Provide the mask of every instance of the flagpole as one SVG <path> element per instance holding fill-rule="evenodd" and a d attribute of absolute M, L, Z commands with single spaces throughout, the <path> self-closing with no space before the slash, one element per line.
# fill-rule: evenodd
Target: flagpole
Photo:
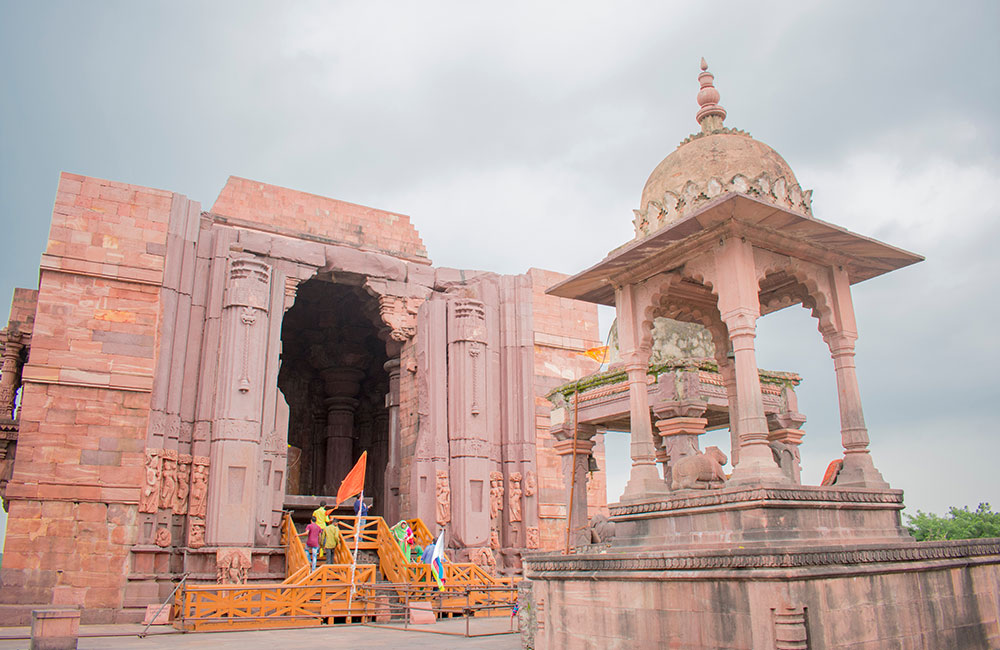
<path fill-rule="evenodd" d="M 361 503 L 356 519 L 355 534 L 355 545 L 353 553 L 351 569 L 351 581 L 348 604 L 348 617 L 350 617 L 350 611 L 355 589 L 355 581 L 356 563 L 359 543 L 359 539 L 361 532 L 362 513 L 364 508 L 363 497 L 363 490 L 358 498 Z"/>

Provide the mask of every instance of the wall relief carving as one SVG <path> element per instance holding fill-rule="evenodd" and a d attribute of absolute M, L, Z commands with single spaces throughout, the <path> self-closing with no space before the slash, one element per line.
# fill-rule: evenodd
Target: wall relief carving
<path fill-rule="evenodd" d="M 205 523 L 203 519 L 194 517 L 189 517 L 188 548 L 200 548 L 205 546 Z"/>
<path fill-rule="evenodd" d="M 216 562 L 217 568 L 217 583 L 222 584 L 246 584 L 251 564 L 251 548 L 227 548 L 218 550 Z"/>
<path fill-rule="evenodd" d="M 143 513 L 155 514 L 158 508 L 159 500 L 161 461 L 161 450 L 147 448 L 145 452 L 144 467 L 144 480 L 138 510 Z"/>
<path fill-rule="evenodd" d="M 154 541 L 156 545 L 162 548 L 170 547 L 171 543 L 171 535 L 169 529 L 165 527 L 159 527 L 156 532 Z"/>
<path fill-rule="evenodd" d="M 522 521 L 522 491 L 521 484 L 522 476 L 520 472 L 512 472 L 509 477 L 510 482 L 509 497 L 509 521 L 512 523 Z"/>
<path fill-rule="evenodd" d="M 491 549 L 489 548 L 474 548 L 469 551 L 470 561 L 478 566 L 491 576 L 496 574 L 497 561 Z"/>
<path fill-rule="evenodd" d="M 503 482 L 503 474 L 499 471 L 493 471 L 490 475 L 490 494 L 489 511 L 491 520 L 496 519 L 502 510 L 503 506 L 504 487 Z"/>
<path fill-rule="evenodd" d="M 174 500 L 177 484 L 177 468 L 178 454 L 176 450 L 170 449 L 165 449 L 161 451 L 162 465 L 160 477 L 159 494 L 159 508 L 172 509 L 174 506 Z"/>
<path fill-rule="evenodd" d="M 178 458 L 176 488 L 173 501 L 173 514 L 185 514 L 187 511 L 190 486 L 190 476 L 192 457 L 190 454 L 180 454 Z"/>
<path fill-rule="evenodd" d="M 527 527 L 526 532 L 526 547 L 529 549 L 538 549 L 540 544 L 540 532 L 538 527 Z"/>
<path fill-rule="evenodd" d="M 446 471 L 440 470 L 436 474 L 436 518 L 437 524 L 443 526 L 450 522 L 451 518 L 450 507 L 450 500 L 451 494 L 448 475 Z"/>
<path fill-rule="evenodd" d="M 535 495 L 537 491 L 536 475 L 533 471 L 529 470 L 525 472 L 524 487 L 524 497 L 531 497 Z"/>
<path fill-rule="evenodd" d="M 201 456 L 194 456 L 192 463 L 189 512 L 191 516 L 203 519 L 206 517 L 207 501 L 207 492 L 208 470 L 209 458 Z"/>

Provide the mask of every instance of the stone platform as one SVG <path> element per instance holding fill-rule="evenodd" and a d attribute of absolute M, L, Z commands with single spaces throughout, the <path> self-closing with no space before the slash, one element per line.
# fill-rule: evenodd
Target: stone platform
<path fill-rule="evenodd" d="M 1000 539 L 935 542 L 804 544 L 800 543 L 736 545 L 728 549 L 648 550 L 604 546 L 570 555 L 534 554 L 524 560 L 526 576 L 531 582 L 529 602 L 536 615 L 534 648 L 721 648 L 742 649 L 941 648 L 988 649 L 1000 647 Z"/>

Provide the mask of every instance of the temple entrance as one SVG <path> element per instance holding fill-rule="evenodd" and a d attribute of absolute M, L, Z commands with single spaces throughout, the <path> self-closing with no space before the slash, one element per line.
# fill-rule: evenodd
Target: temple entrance
<path fill-rule="evenodd" d="M 284 315 L 281 333 L 282 351 L 278 385 L 289 407 L 287 495 L 315 495 L 333 497 L 346 474 L 364 451 L 368 451 L 365 496 L 373 499 L 373 514 L 384 513 L 384 477 L 388 454 L 389 412 L 385 405 L 390 380 L 384 366 L 388 360 L 384 343 L 379 335 L 385 328 L 379 316 L 378 303 L 359 286 L 339 283 L 318 277 L 299 285 L 294 305 Z"/>

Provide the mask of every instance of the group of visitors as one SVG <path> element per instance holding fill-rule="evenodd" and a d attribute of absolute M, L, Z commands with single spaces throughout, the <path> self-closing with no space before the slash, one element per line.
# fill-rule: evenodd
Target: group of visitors
<path fill-rule="evenodd" d="M 326 564 L 334 564 L 335 553 L 337 548 L 343 541 L 339 528 L 326 507 L 325 501 L 321 501 L 318 508 L 312 513 L 311 520 L 304 531 L 298 535 L 306 537 L 305 546 L 310 565 L 311 571 L 315 571 L 321 550 L 324 554 Z M 355 511 L 359 509 L 356 504 Z"/>

